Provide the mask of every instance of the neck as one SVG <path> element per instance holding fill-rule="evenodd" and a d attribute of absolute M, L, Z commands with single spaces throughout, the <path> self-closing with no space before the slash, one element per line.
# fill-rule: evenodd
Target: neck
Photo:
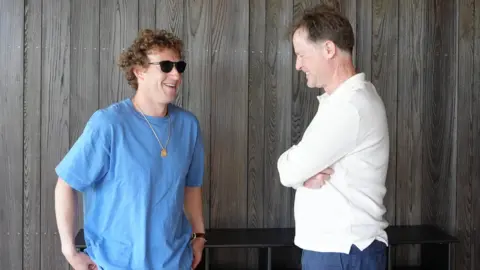
<path fill-rule="evenodd" d="M 139 111 L 144 113 L 146 115 L 156 117 L 162 117 L 166 116 L 167 112 L 167 104 L 156 103 L 144 96 L 140 90 L 141 89 L 137 89 L 137 92 L 132 99 L 135 109 Z"/>
<path fill-rule="evenodd" d="M 356 74 L 356 72 L 352 62 L 347 59 L 346 59 L 342 61 L 336 66 L 336 67 L 331 78 L 330 82 L 328 83 L 323 87 L 326 93 L 331 94 L 344 82 L 348 79 Z"/>

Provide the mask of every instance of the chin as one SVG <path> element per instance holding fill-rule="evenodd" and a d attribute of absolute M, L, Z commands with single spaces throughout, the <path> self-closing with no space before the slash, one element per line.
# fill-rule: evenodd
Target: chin
<path fill-rule="evenodd" d="M 175 101 L 175 100 L 177 96 L 177 90 L 173 91 L 170 89 L 163 89 L 163 101 L 166 102 L 170 102 Z"/>
<path fill-rule="evenodd" d="M 170 96 L 166 98 L 166 103 L 175 103 L 176 98 L 176 94 L 175 96 Z"/>
<path fill-rule="evenodd" d="M 308 81 L 307 82 L 307 86 L 310 88 L 316 88 L 316 87 L 315 83 Z"/>
<path fill-rule="evenodd" d="M 308 81 L 307 84 L 308 87 L 311 88 L 319 89 L 324 87 L 324 84 L 319 82 L 315 82 L 311 81 L 313 82 Z"/>

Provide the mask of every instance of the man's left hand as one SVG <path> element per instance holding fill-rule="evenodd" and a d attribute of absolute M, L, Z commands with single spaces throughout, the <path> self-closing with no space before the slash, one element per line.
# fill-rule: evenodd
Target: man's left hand
<path fill-rule="evenodd" d="M 329 168 L 328 168 L 324 170 L 308 179 L 308 180 L 304 182 L 303 186 L 312 189 L 316 189 L 321 188 L 330 177 L 330 175 L 334 173 L 333 169 Z"/>
<path fill-rule="evenodd" d="M 205 243 L 205 240 L 201 238 L 196 238 L 192 240 L 193 257 L 192 268 L 193 269 L 195 269 L 198 265 L 200 262 L 202 258 L 202 255 Z"/>

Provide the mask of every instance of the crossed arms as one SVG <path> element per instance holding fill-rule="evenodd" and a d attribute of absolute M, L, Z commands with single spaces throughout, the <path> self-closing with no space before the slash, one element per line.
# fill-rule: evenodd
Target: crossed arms
<path fill-rule="evenodd" d="M 350 152 L 355 147 L 359 125 L 359 115 L 355 108 L 351 106 L 342 106 L 342 108 L 336 108 L 334 112 L 323 112 L 315 116 L 307 130 L 304 136 L 298 144 L 293 146 L 282 154 L 279 158 L 277 164 L 281 184 L 287 187 L 297 188 L 303 185 L 305 181 L 331 166 L 337 161 Z"/>

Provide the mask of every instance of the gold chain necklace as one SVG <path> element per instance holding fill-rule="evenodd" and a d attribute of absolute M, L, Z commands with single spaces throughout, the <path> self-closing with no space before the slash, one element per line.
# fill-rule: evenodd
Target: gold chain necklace
<path fill-rule="evenodd" d="M 167 156 L 167 152 L 166 147 L 168 146 L 170 138 L 171 131 L 170 130 L 171 118 L 172 117 L 168 116 L 168 122 L 169 120 L 168 127 L 168 136 L 166 144 L 166 146 L 164 147 L 158 137 L 156 133 L 150 123 L 147 119 L 142 109 L 134 102 L 134 104 L 140 111 L 143 117 L 149 126 L 157 140 L 162 149 L 161 151 L 161 155 L 162 157 L 166 157 Z"/>

